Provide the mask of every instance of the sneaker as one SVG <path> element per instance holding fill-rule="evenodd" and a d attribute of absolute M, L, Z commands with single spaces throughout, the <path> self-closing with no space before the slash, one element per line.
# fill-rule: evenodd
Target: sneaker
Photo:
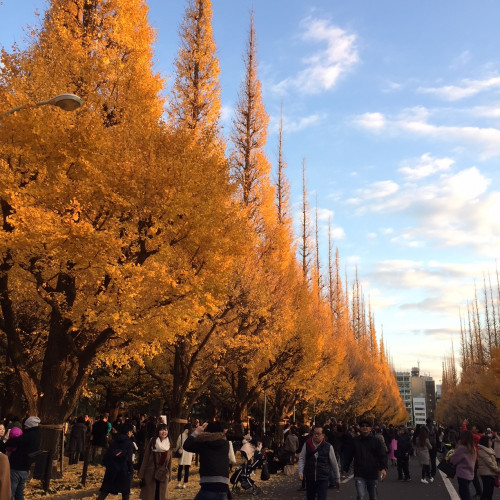
<path fill-rule="evenodd" d="M 432 483 L 433 481 L 434 483 L 434 477 L 430 477 L 429 481 Z"/>
<path fill-rule="evenodd" d="M 176 489 L 181 489 L 182 487 L 182 483 L 178 483 L 176 487 Z"/>
<path fill-rule="evenodd" d="M 428 481 L 424 478 L 422 478 L 421 481 L 422 483 L 427 484 L 428 484 Z"/>
<path fill-rule="evenodd" d="M 186 484 L 184 484 L 186 483 L 182 484 L 182 489 L 185 489 L 186 488 Z"/>
<path fill-rule="evenodd" d="M 407 477 L 406 479 L 405 477 L 405 481 L 411 481 L 411 477 Z"/>

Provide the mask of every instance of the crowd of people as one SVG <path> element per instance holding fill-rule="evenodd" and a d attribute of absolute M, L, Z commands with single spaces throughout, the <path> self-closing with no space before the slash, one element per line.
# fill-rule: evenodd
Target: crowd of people
<path fill-rule="evenodd" d="M 64 427 L 66 454 L 71 465 L 85 459 L 105 466 L 105 473 L 97 500 L 103 500 L 110 494 L 121 494 L 124 500 L 128 500 L 134 473 L 140 481 L 140 499 L 145 500 L 168 499 L 173 462 L 177 464 L 177 488 L 184 489 L 189 480 L 190 468 L 195 456 L 199 460 L 200 488 L 195 500 L 224 500 L 231 497 L 231 471 L 237 462 L 237 455 L 246 463 L 266 463 L 266 473 L 298 474 L 299 488 L 309 500 L 325 500 L 328 488 L 339 488 L 342 479 L 353 477 L 358 500 L 376 500 L 378 481 L 383 480 L 392 465 L 399 481 L 410 481 L 410 456 L 421 465 L 421 484 L 430 484 L 436 479 L 438 458 L 454 465 L 461 500 L 471 500 L 471 485 L 475 492 L 475 498 L 491 500 L 500 474 L 500 437 L 489 428 L 483 433 L 479 427 L 464 420 L 460 429 L 438 427 L 430 418 L 425 425 L 396 427 L 374 423 L 369 419 L 361 419 L 356 426 L 332 419 L 321 425 L 300 425 L 286 424 L 283 429 L 267 425 L 267 432 L 252 419 L 245 426 L 239 421 L 224 422 L 214 421 L 200 425 L 198 420 L 186 424 L 174 442 L 170 439 L 168 427 L 162 418 L 141 416 L 136 419 L 122 416 L 111 422 L 107 413 L 94 420 L 84 415 L 69 420 Z M 22 500 L 29 469 L 40 448 L 40 420 L 35 416 L 26 416 L 22 421 L 14 417 L 0 422 L 0 500 Z"/>

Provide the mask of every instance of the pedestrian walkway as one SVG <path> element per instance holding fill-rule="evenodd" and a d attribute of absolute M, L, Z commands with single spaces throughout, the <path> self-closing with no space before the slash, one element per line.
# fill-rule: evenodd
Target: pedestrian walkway
<path fill-rule="evenodd" d="M 457 484 L 456 480 L 448 481 L 439 471 L 434 482 L 429 484 L 420 483 L 421 475 L 421 468 L 416 458 L 411 456 L 410 465 L 411 482 L 399 481 L 396 466 L 390 466 L 385 480 L 379 483 L 379 500 L 393 500 L 397 499 L 412 500 L 460 500 L 456 491 Z M 296 476 L 284 476 L 271 478 L 273 479 L 266 483 L 258 482 L 263 491 L 260 497 L 263 500 L 305 500 L 306 493 L 297 491 L 300 484 Z M 342 482 L 340 490 L 332 489 L 328 490 L 328 500 L 356 500 L 356 491 L 352 477 Z M 244 498 L 248 495 L 244 493 L 237 498 Z M 247 498 L 252 498 L 250 493 Z"/>

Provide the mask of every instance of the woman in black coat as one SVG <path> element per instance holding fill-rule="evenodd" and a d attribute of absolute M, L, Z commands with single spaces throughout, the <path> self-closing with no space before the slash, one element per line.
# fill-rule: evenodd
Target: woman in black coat
<path fill-rule="evenodd" d="M 122 500 L 129 500 L 130 496 L 130 487 L 134 472 L 132 458 L 134 449 L 131 437 L 133 433 L 133 429 L 132 425 L 126 423 L 119 426 L 118 433 L 103 457 L 103 462 L 106 468 L 103 480 L 97 500 L 104 500 L 109 493 L 116 495 L 122 493 Z"/>

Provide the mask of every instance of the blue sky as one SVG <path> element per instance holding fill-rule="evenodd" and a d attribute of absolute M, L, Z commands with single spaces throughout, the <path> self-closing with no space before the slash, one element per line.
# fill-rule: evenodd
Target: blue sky
<path fill-rule="evenodd" d="M 352 279 L 356 267 L 365 292 L 396 369 L 408 369 L 420 362 L 421 371 L 441 379 L 441 362 L 451 351 L 451 340 L 459 347 L 459 309 L 474 297 L 474 283 L 482 287 L 483 273 L 494 273 L 500 244 L 500 169 L 496 168 L 500 157 L 500 46 L 498 32 L 500 3 L 492 0 L 477 2 L 454 0 L 403 2 L 394 0 L 335 2 L 328 0 L 214 0 L 214 34 L 220 60 L 225 133 L 229 136 L 232 114 L 243 72 L 242 55 L 246 44 L 251 8 L 254 12 L 258 43 L 259 70 L 266 108 L 271 117 L 268 150 L 270 160 L 275 164 L 280 106 L 284 106 L 284 147 L 295 213 L 300 211 L 302 161 L 305 157 L 311 208 L 318 199 L 324 266 L 326 262 L 328 217 L 332 217 L 334 242 L 339 249 L 342 264 Z M 150 21 L 157 31 L 156 66 L 170 84 L 178 43 L 178 29 L 185 7 L 184 0 L 150 0 Z M 36 21 L 32 11 L 43 12 L 47 4 L 41 0 L 4 0 L 0 8 L 0 45 L 7 47 L 23 38 L 23 27 Z"/>

